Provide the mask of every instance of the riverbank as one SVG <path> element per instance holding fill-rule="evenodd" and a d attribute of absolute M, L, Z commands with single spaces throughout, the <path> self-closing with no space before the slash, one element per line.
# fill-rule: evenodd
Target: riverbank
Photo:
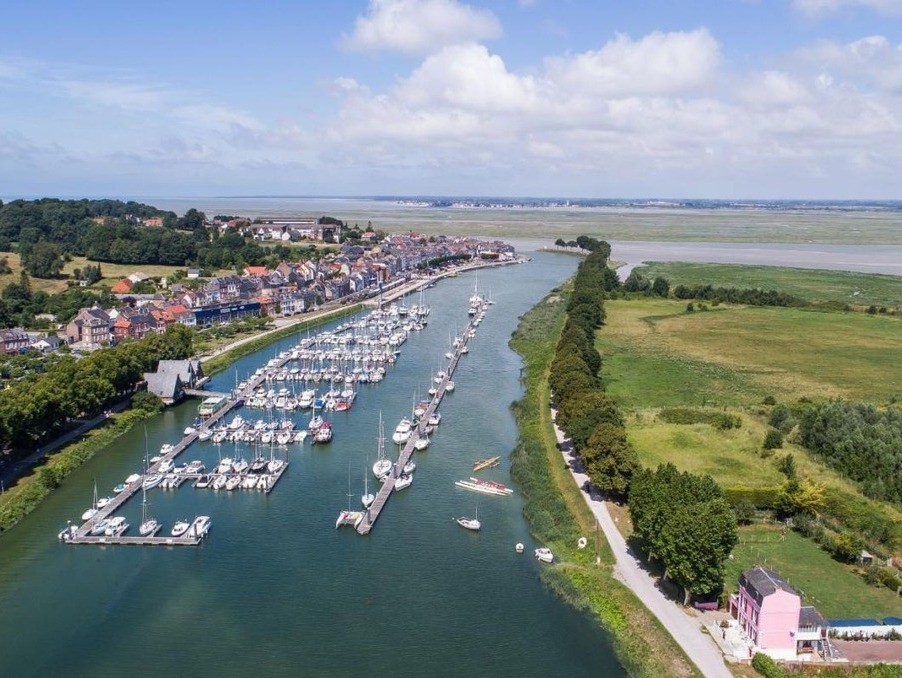
<path fill-rule="evenodd" d="M 137 423 L 157 413 L 155 411 L 137 410 L 129 410 L 103 417 L 104 425 L 85 432 L 78 440 L 67 445 L 40 464 L 36 465 L 25 475 L 20 476 L 13 487 L 4 489 L 0 497 L 0 536 L 14 526 L 31 512 L 73 471 L 104 447 L 120 436 L 126 433 Z"/>
<path fill-rule="evenodd" d="M 600 536 L 596 522 L 564 465 L 557 449 L 549 409 L 548 371 L 555 344 L 563 326 L 565 305 L 558 294 L 552 293 L 523 316 L 509 344 L 524 360 L 522 375 L 525 391 L 521 400 L 514 404 L 514 413 L 520 430 L 518 443 L 512 455 L 512 474 L 525 499 L 524 514 L 534 538 L 553 549 L 558 563 L 542 570 L 543 580 L 573 606 L 590 612 L 613 638 L 618 659 L 631 676 L 696 676 L 700 674 L 667 632 L 634 595 L 614 577 L 614 555 L 604 538 Z M 595 549 L 578 550 L 577 541 L 582 535 L 591 539 L 594 535 Z"/>

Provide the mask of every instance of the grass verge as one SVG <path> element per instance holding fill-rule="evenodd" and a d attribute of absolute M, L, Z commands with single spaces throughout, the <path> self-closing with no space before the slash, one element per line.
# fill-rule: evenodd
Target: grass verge
<path fill-rule="evenodd" d="M 42 463 L 34 467 L 29 474 L 19 478 L 15 486 L 6 490 L 0 497 L 0 534 L 11 528 L 35 508 L 71 472 L 94 455 L 99 450 L 130 429 L 134 424 L 156 413 L 143 410 L 130 410 L 119 414 L 112 415 L 105 425 L 93 429 L 77 440 L 55 452 Z"/>
<path fill-rule="evenodd" d="M 524 513 L 534 537 L 552 548 L 558 559 L 557 565 L 542 568 L 542 576 L 547 585 L 574 607 L 589 611 L 612 637 L 617 657 L 630 676 L 694 676 L 700 674 L 657 620 L 613 575 L 613 555 L 604 539 L 596 539 L 596 552 L 576 549 L 579 536 L 596 534 L 595 522 L 565 466 L 556 445 L 550 419 L 547 377 L 551 356 L 564 322 L 564 302 L 545 299 L 523 316 L 510 344 L 524 359 L 523 379 L 526 390 L 523 398 L 512 407 L 519 426 L 519 439 L 512 456 L 512 473 L 524 497 Z"/>

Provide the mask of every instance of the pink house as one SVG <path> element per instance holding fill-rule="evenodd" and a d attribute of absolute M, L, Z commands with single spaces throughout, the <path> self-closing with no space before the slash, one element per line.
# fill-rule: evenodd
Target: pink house
<path fill-rule="evenodd" d="M 801 605 L 801 599 L 798 593 L 774 571 L 758 566 L 741 574 L 739 581 L 739 591 L 731 596 L 729 605 L 730 613 L 738 622 L 741 629 L 758 650 L 778 659 L 795 659 L 800 655 L 823 651 L 828 625 L 814 607 Z"/>

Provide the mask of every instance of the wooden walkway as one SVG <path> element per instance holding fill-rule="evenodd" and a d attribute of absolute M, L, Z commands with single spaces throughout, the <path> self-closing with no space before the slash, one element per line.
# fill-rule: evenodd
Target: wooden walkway
<path fill-rule="evenodd" d="M 410 436 L 400 453 L 392 468 L 390 475 L 386 478 L 370 507 L 366 511 L 363 519 L 356 528 L 360 535 L 369 534 L 391 495 L 404 466 L 409 462 L 415 450 L 415 444 L 422 435 L 429 419 L 436 411 L 444 396 L 448 383 L 451 379 L 470 337 L 470 331 L 475 330 L 478 314 L 471 319 L 461 337 L 459 344 L 454 351 L 444 378 L 438 386 L 425 413 L 420 417 L 418 425 L 412 429 Z M 485 308 L 484 304 L 481 309 Z"/>

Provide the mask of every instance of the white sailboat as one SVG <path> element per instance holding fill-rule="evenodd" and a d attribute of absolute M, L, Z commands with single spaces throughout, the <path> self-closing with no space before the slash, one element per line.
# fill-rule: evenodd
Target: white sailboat
<path fill-rule="evenodd" d="M 98 497 L 96 480 L 95 478 L 93 493 L 93 500 L 90 508 L 85 511 L 81 516 L 81 520 L 85 521 L 89 520 L 96 515 L 99 509 L 98 504 Z"/>
<path fill-rule="evenodd" d="M 481 528 L 481 524 L 478 518 L 478 504 L 476 510 L 476 514 L 475 518 L 460 517 L 456 519 L 457 523 L 466 529 L 474 531 L 479 531 Z"/>
<path fill-rule="evenodd" d="M 375 499 L 375 495 L 368 490 L 368 478 L 366 473 L 364 473 L 365 488 L 364 493 L 361 497 L 361 503 L 363 507 L 367 509 L 371 506 Z"/>
<path fill-rule="evenodd" d="M 162 525 L 154 518 L 148 518 L 147 512 L 146 489 L 142 488 L 142 521 L 139 527 L 139 532 L 140 536 L 145 537 L 153 536 L 161 529 Z"/>
<path fill-rule="evenodd" d="M 372 467 L 373 474 L 377 478 L 381 478 L 391 473 L 393 464 L 390 459 L 386 458 L 384 446 L 384 431 L 381 410 L 380 412 L 378 446 L 378 456 Z"/>

